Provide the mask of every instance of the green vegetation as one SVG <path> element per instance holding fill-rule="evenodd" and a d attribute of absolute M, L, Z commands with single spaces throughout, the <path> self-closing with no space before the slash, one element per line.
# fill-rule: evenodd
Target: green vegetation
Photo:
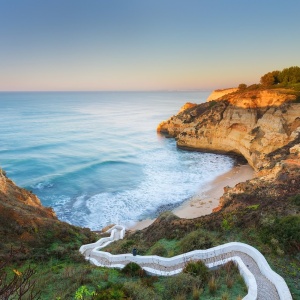
<path fill-rule="evenodd" d="M 133 262 L 129 262 L 121 271 L 122 273 L 128 276 L 132 276 L 130 277 L 137 276 L 141 277 L 145 276 L 145 273 L 143 269 L 137 264 Z"/>
<path fill-rule="evenodd" d="M 184 273 L 187 273 L 194 276 L 199 277 L 201 278 L 203 282 L 207 282 L 209 275 L 209 271 L 205 264 L 201 261 L 190 261 L 192 262 L 188 262 L 188 263 L 183 270 Z"/>
<path fill-rule="evenodd" d="M 78 250 L 81 245 L 92 242 L 100 237 L 86 229 L 72 226 L 65 223 L 52 220 L 39 225 L 26 222 L 21 226 L 14 218 L 15 210 L 11 214 L 5 213 L 0 214 L 1 243 L 0 248 L 1 261 L 6 263 L 0 263 L 0 298 L 8 292 L 12 298 L 27 289 L 25 299 L 81 299 L 210 299 L 241 299 L 247 293 L 245 285 L 234 264 L 230 263 L 216 271 L 209 272 L 201 262 L 194 261 L 187 263 L 182 274 L 171 277 L 151 277 L 146 275 L 139 265 L 131 262 L 122 270 L 95 267 L 86 262 Z M 269 185 L 247 184 L 247 190 L 224 200 L 222 210 L 211 215 L 191 220 L 180 219 L 170 212 L 163 212 L 149 230 L 138 231 L 128 235 L 123 239 L 109 245 L 105 250 L 115 254 L 120 253 L 131 253 L 133 248 L 138 249 L 138 255 L 156 255 L 169 257 L 198 249 L 207 249 L 227 242 L 238 241 L 252 245 L 265 255 L 272 268 L 285 279 L 295 299 L 300 299 L 300 217 L 299 213 L 300 201 L 300 180 L 294 168 L 284 172 L 284 182 L 280 183 L 280 177 Z M 262 76 L 261 83 L 251 85 L 239 84 L 239 93 L 269 88 L 285 88 L 284 92 L 297 95 L 296 102 L 300 102 L 300 67 L 292 67 L 283 70 L 270 72 Z M 8 259 L 11 247 L 14 247 L 14 256 Z M 213 101 L 208 104 L 209 109 L 218 103 Z M 255 127 L 253 134 L 259 131 L 259 127 Z M 21 287 L 20 281 L 24 283 L 25 288 Z M 19 240 L 12 245 L 12 241 Z M 275 154 L 280 156 L 281 152 Z"/>
<path fill-rule="evenodd" d="M 281 216 L 273 209 L 268 209 L 266 205 L 260 203 L 247 205 L 242 208 L 227 213 L 223 213 L 218 218 L 202 223 L 193 222 L 193 229 L 182 221 L 175 220 L 177 225 L 171 224 L 166 228 L 166 224 L 163 222 L 159 228 L 165 228 L 166 231 L 177 230 L 176 239 L 158 238 L 161 236 L 166 236 L 164 232 L 157 231 L 156 234 L 158 241 L 149 241 L 148 235 L 153 233 L 149 231 L 146 233 L 139 231 L 129 237 L 130 240 L 135 241 L 135 247 L 144 249 L 148 248 L 147 254 L 151 254 L 154 249 L 160 245 L 167 253 L 167 257 L 198 249 L 204 249 L 228 242 L 237 241 L 246 243 L 255 247 L 265 256 L 273 269 L 285 279 L 293 295 L 296 299 L 300 297 L 300 224 L 300 215 L 293 215 Z M 219 288 L 218 280 L 210 278 L 201 294 L 204 299 L 221 299 L 221 295 L 217 297 L 209 292 L 210 288 L 213 294 L 215 284 Z M 299 201 L 299 194 L 298 194 L 287 199 L 287 204 L 282 198 L 283 206 L 289 209 L 298 209 Z M 110 245 L 111 248 L 119 249 L 119 243 L 124 243 L 124 241 L 118 241 Z M 196 273 L 197 266 L 189 266 L 192 270 L 191 273 Z M 202 289 L 198 287 L 194 289 L 196 295 Z M 229 286 L 231 285 L 229 277 L 223 279 L 227 280 Z M 228 299 L 234 299 L 230 295 Z"/>
<path fill-rule="evenodd" d="M 263 86 L 271 86 L 277 84 L 282 84 L 286 86 L 287 86 L 300 83 L 300 67 L 296 66 L 286 68 L 281 71 L 275 71 L 269 72 L 262 76 L 260 81 Z"/>
<path fill-rule="evenodd" d="M 300 206 L 300 194 L 296 194 L 298 195 L 295 195 L 289 198 L 289 199 L 294 205 L 299 206 Z"/>
<path fill-rule="evenodd" d="M 30 277 L 34 285 L 34 292 L 40 294 L 40 299 L 47 300 L 53 299 L 57 300 L 80 299 L 103 299 L 107 300 L 114 299 L 192 299 L 213 299 L 221 299 L 222 295 L 228 294 L 229 299 L 238 299 L 239 296 L 244 296 L 247 292 L 244 282 L 240 278 L 238 270 L 233 263 L 229 263 L 217 270 L 209 272 L 202 262 L 189 262 L 185 268 L 185 272 L 176 276 L 164 277 L 147 276 L 143 270 L 137 265 L 132 263 L 127 265 L 123 270 L 95 267 L 86 262 L 75 263 L 68 260 L 50 260 L 42 265 L 31 262 L 31 267 L 37 271 Z M 24 274 L 29 265 L 28 262 L 21 267 L 18 267 L 18 272 Z M 215 284 L 215 288 L 212 292 L 211 285 L 212 280 Z M 28 299 L 39 299 L 38 298 L 25 298 Z"/>
<path fill-rule="evenodd" d="M 254 205 L 247 206 L 247 209 L 253 210 L 257 210 L 258 209 L 260 205 L 258 204 Z"/>
<path fill-rule="evenodd" d="M 291 66 L 293 67 L 286 68 L 281 71 L 276 70 L 267 73 L 263 75 L 260 79 L 260 84 L 253 84 L 248 86 L 243 83 L 239 84 L 237 93 L 249 92 L 250 91 L 269 89 L 281 89 L 281 92 L 288 94 L 296 95 L 295 103 L 300 103 L 300 67 L 296 66 Z M 253 99 L 255 99 L 256 95 L 252 95 Z"/>
<path fill-rule="evenodd" d="M 217 245 L 217 241 L 215 237 L 215 234 L 203 229 L 199 229 L 194 231 L 193 231 L 188 234 L 179 241 L 179 252 L 182 253 L 188 252 L 193 250 L 202 249 L 208 249 Z"/>

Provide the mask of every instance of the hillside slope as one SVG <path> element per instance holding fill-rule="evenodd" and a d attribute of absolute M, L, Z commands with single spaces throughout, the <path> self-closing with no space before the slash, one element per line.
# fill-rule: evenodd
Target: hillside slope
<path fill-rule="evenodd" d="M 94 234 L 88 229 L 79 228 L 58 220 L 52 208 L 48 208 L 43 206 L 37 196 L 30 192 L 20 187 L 16 186 L 14 182 L 7 178 L 4 171 L 0 168 L 0 233 L 1 239 L 0 256 L 7 256 L 12 248 L 19 252 L 19 256 L 32 258 L 37 255 L 46 255 L 48 250 L 53 243 L 62 244 L 75 243 L 74 248 L 78 249 L 82 243 L 89 241 L 93 241 L 95 238 Z"/>

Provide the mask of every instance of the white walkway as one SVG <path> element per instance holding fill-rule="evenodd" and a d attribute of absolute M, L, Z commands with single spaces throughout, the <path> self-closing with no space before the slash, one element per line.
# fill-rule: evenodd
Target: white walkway
<path fill-rule="evenodd" d="M 166 258 L 158 256 L 135 256 L 128 254 L 113 255 L 107 252 L 100 251 L 100 249 L 106 246 L 116 240 L 123 239 L 125 232 L 125 226 L 116 225 L 107 231 L 111 233 L 110 237 L 102 238 L 94 243 L 81 246 L 79 251 L 85 256 L 85 258 L 95 265 L 113 268 L 122 268 L 130 262 L 138 263 L 149 275 L 170 276 L 180 273 L 188 261 L 195 260 L 203 260 L 208 267 L 211 268 L 222 265 L 231 260 L 235 262 L 239 269 L 240 273 L 243 277 L 248 288 L 248 294 L 242 299 L 247 300 L 253 299 L 266 300 L 293 300 L 290 292 L 283 278 L 272 270 L 263 255 L 255 248 L 247 244 L 235 242 L 229 243 L 205 250 L 196 250 L 170 258 Z"/>

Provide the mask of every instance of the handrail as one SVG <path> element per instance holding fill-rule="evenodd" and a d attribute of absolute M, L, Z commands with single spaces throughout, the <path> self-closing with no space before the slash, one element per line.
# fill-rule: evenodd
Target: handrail
<path fill-rule="evenodd" d="M 88 249 L 92 249 L 90 253 L 86 258 L 96 265 L 118 268 L 123 268 L 129 261 L 141 264 L 155 264 L 166 268 L 182 264 L 192 260 L 217 259 L 212 263 L 206 265 L 210 268 L 212 268 L 226 263 L 229 259 L 234 261 L 238 266 L 240 273 L 243 277 L 248 288 L 248 294 L 244 299 L 257 299 L 257 284 L 253 275 L 245 265 L 240 257 L 235 254 L 228 258 L 226 255 L 237 252 L 241 252 L 251 257 L 257 264 L 261 272 L 276 288 L 280 299 L 285 300 L 292 300 L 292 296 L 284 279 L 270 268 L 270 267 L 264 256 L 255 248 L 247 244 L 238 242 L 232 242 L 221 245 L 205 250 L 196 250 L 169 258 L 162 257 L 154 255 L 148 256 L 135 256 L 132 254 L 121 254 L 115 255 L 99 250 L 113 241 L 116 231 L 119 231 L 119 239 L 123 238 L 125 234 L 125 226 L 116 225 L 110 229 L 111 235 L 110 237 L 101 239 L 95 243 L 84 245 L 80 247 L 80 252 L 83 253 Z M 147 273 L 154 275 L 169 276 L 173 275 L 182 271 L 182 267 L 178 267 L 178 269 L 170 271 L 164 271 L 148 267 L 143 267 Z M 102 264 L 95 258 L 106 259 L 110 265 Z M 90 258 L 91 255 L 95 257 Z"/>

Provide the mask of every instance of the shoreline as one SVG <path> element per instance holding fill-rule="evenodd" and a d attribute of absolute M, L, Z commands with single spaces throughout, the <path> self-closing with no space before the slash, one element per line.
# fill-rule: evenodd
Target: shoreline
<path fill-rule="evenodd" d="M 210 214 L 214 208 L 216 208 L 219 204 L 219 198 L 223 195 L 224 191 L 224 187 L 234 187 L 238 183 L 254 178 L 254 171 L 248 163 L 244 165 L 238 165 L 234 166 L 231 170 L 219 176 L 209 183 L 207 185 L 204 189 L 199 190 L 197 194 L 192 197 L 173 210 L 171 211 L 180 218 L 191 219 Z M 156 219 L 146 219 L 138 222 L 132 226 L 128 227 L 128 230 L 133 231 L 140 230 L 145 228 L 152 224 Z"/>

